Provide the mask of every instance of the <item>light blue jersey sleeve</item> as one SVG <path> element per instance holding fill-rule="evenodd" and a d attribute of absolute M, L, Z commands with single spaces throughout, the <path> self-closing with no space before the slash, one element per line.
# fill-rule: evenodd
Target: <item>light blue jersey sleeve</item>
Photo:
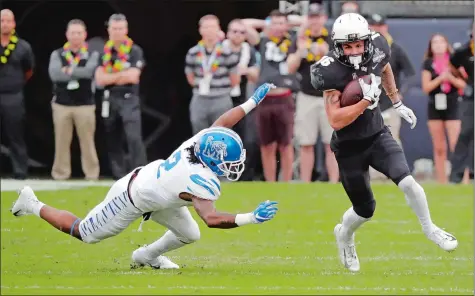
<path fill-rule="evenodd" d="M 219 179 L 213 174 L 209 172 L 203 173 L 196 172 L 189 175 L 187 183 L 186 191 L 191 194 L 197 197 L 208 200 L 216 201 L 219 197 L 221 193 L 221 187 Z"/>

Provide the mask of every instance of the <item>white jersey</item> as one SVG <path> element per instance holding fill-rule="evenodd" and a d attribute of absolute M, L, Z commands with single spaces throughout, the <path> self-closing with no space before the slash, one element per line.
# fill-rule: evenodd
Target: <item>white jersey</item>
<path fill-rule="evenodd" d="M 220 182 L 216 175 L 207 167 L 201 164 L 191 164 L 189 161 L 190 153 L 186 149 L 194 145 L 199 139 L 202 133 L 207 130 L 203 130 L 182 144 L 171 155 L 167 160 L 157 160 L 148 164 L 142 168 L 133 182 L 131 188 L 131 196 L 136 206 L 140 209 L 146 212 L 151 211 L 156 211 L 169 208 L 176 208 L 184 206 L 190 206 L 192 203 L 179 198 L 179 194 L 185 192 L 196 196 L 200 198 L 214 201 L 219 198 L 221 189 Z"/>

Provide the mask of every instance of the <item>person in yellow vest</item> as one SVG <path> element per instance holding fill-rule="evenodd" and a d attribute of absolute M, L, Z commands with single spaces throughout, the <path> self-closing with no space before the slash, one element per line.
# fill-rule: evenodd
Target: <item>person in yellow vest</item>
<path fill-rule="evenodd" d="M 300 146 L 300 180 L 304 182 L 310 182 L 315 161 L 315 146 L 319 133 L 325 148 L 325 162 L 329 180 L 330 182 L 334 183 L 338 182 L 339 177 L 338 166 L 334 154 L 330 148 L 330 142 L 333 131 L 328 121 L 325 110 L 325 105 L 322 92 L 317 90 L 311 85 L 310 66 L 318 61 L 327 54 L 331 42 L 328 30 L 324 26 L 327 20 L 327 16 L 323 8 L 316 3 L 309 5 L 308 17 L 304 19 L 299 31 L 296 48 L 291 48 L 289 52 L 294 52 L 291 56 L 292 61 L 289 65 L 289 73 L 298 72 L 302 78 L 300 82 L 301 89 L 296 98 L 296 109 L 294 134 Z"/>

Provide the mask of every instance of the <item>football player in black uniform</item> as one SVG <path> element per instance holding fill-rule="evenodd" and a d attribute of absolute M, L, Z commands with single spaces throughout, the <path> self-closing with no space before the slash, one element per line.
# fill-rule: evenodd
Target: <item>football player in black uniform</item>
<path fill-rule="evenodd" d="M 372 217 L 375 209 L 375 202 L 369 180 L 369 165 L 387 176 L 404 192 L 407 202 L 419 218 L 423 231 L 428 238 L 444 250 L 451 251 L 457 247 L 458 243 L 455 237 L 439 228 L 432 222 L 424 189 L 412 177 L 402 149 L 392 136 L 384 124 L 378 104 L 381 84 L 399 114 L 403 118 L 414 128 L 417 120 L 413 112 L 400 101 L 389 61 L 390 49 L 384 37 L 379 34 L 370 31 L 366 19 L 359 14 L 349 13 L 338 17 L 333 25 L 332 40 L 334 47 L 330 52 L 311 67 L 311 76 L 312 84 L 316 89 L 324 92 L 325 106 L 329 121 L 334 130 L 331 142 L 339 167 L 342 184 L 353 205 L 344 213 L 341 224 L 337 224 L 334 229 L 342 264 L 351 271 L 358 271 L 361 267 L 356 253 L 354 239 L 355 231 Z M 365 98 L 353 106 L 341 107 L 339 97 L 348 83 L 357 78 Z M 370 75 L 372 79 L 371 84 L 366 84 L 359 76 Z"/>

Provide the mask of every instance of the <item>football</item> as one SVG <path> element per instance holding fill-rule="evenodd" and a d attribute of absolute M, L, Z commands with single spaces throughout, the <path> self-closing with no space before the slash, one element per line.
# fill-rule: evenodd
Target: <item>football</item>
<path fill-rule="evenodd" d="M 363 99 L 363 95 L 358 79 L 356 79 L 348 83 L 340 97 L 340 106 L 343 107 L 349 106 L 353 105 L 357 103 L 362 99 Z M 371 79 L 369 75 L 368 75 L 363 76 L 358 78 L 362 78 L 365 83 L 369 84 L 371 83 Z"/>

